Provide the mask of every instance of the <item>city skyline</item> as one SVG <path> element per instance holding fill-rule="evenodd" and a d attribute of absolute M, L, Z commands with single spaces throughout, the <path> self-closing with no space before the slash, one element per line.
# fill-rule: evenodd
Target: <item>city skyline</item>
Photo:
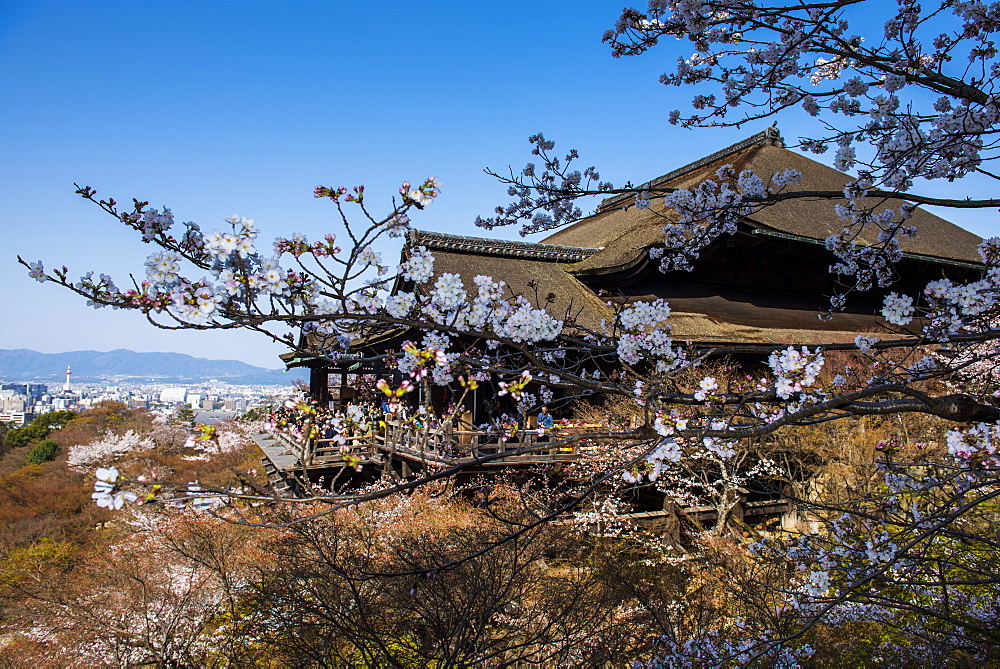
<path fill-rule="evenodd" d="M 294 385 L 228 383 L 216 380 L 186 383 L 175 383 L 128 381 L 96 383 L 88 382 L 74 384 L 70 387 L 56 383 L 24 383 L 10 382 L 0 374 L 0 423 L 11 423 L 18 425 L 29 423 L 36 417 L 55 411 L 86 411 L 103 402 L 117 402 L 132 408 L 147 409 L 164 415 L 175 413 L 179 407 L 188 407 L 196 412 L 196 421 L 210 423 L 231 419 L 251 408 L 271 404 L 294 394 Z"/>
<path fill-rule="evenodd" d="M 15 253 L 51 267 L 67 264 L 74 279 L 90 270 L 112 274 L 120 286 L 141 275 L 148 247 L 105 214 L 73 193 L 74 181 L 127 204 L 132 196 L 172 208 L 179 221 L 193 220 L 209 231 L 235 212 L 258 221 L 263 250 L 275 236 L 300 232 L 314 238 L 337 228 L 331 203 L 311 198 L 312 187 L 365 184 L 372 209 L 384 213 L 400 182 L 437 175 L 443 183 L 442 197 L 414 218 L 414 227 L 459 234 L 516 238 L 515 229 L 484 231 L 471 222 L 506 201 L 505 188 L 480 170 L 519 168 L 531 158 L 526 138 L 540 130 L 557 142 L 557 154 L 578 147 L 582 166 L 593 164 L 615 184 L 647 180 L 761 129 L 757 126 L 694 132 L 667 125 L 667 113 L 689 102 L 656 82 L 676 57 L 690 55 L 682 42 L 641 58 L 614 60 L 599 37 L 615 20 L 621 7 L 607 2 L 505 3 L 502 9 L 445 1 L 422 13 L 401 2 L 380 3 L 376 9 L 318 2 L 281 6 L 260 2 L 223 2 L 178 6 L 145 1 L 112 7 L 49 1 L 4 3 L 0 10 L 0 70 L 6 86 L 0 116 L 6 158 L 0 165 L 0 224 L 8 253 L 0 262 L 0 309 L 10 316 L 0 346 L 54 352 L 88 349 L 177 352 L 277 369 L 284 347 L 247 332 L 162 331 L 150 327 L 138 314 L 95 310 L 60 287 L 34 282 L 14 260 Z M 947 217 L 981 235 L 988 235 L 993 220 L 979 211 Z M 805 127 L 792 116 L 780 129 L 790 139 Z M 384 249 L 387 260 L 399 249 Z"/>

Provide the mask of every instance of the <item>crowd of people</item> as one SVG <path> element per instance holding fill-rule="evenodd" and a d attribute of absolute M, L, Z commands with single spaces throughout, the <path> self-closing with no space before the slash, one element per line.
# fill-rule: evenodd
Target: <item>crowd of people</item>
<path fill-rule="evenodd" d="M 299 440 L 317 439 L 341 441 L 346 437 L 365 433 L 383 421 L 394 420 L 409 424 L 418 429 L 438 429 L 441 425 L 439 417 L 424 407 L 414 409 L 399 405 L 394 412 L 388 400 L 383 400 L 380 405 L 373 402 L 349 403 L 340 411 L 302 396 L 272 408 L 264 418 L 270 432 L 287 434 Z M 532 426 L 526 415 L 515 416 L 500 414 L 478 427 L 484 432 L 495 434 L 498 440 L 509 441 L 517 438 L 517 434 L 522 431 L 537 431 L 538 440 L 548 440 L 555 430 L 556 420 L 548 406 L 542 406 Z"/>
<path fill-rule="evenodd" d="M 348 404 L 344 411 L 336 411 L 328 406 L 323 406 L 314 400 L 302 398 L 295 400 L 288 400 L 281 406 L 273 407 L 266 417 L 267 426 L 271 432 L 288 434 L 302 440 L 311 439 L 337 439 L 346 433 L 366 432 L 377 415 L 375 406 L 367 403 Z"/>

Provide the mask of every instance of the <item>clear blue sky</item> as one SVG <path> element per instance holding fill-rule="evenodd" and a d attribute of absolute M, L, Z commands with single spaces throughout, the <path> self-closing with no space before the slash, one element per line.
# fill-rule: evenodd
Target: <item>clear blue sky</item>
<path fill-rule="evenodd" d="M 613 60 L 599 38 L 621 12 L 621 2 L 315 2 L 0 2 L 0 281 L 0 348 L 29 348 L 46 352 L 87 349 L 104 350 L 173 351 L 275 367 L 281 348 L 248 333 L 162 332 L 135 314 L 92 309 L 56 285 L 33 282 L 15 262 L 15 254 L 53 266 L 67 264 L 75 277 L 89 270 L 111 273 L 122 286 L 130 271 L 140 275 L 147 248 L 109 217 L 73 194 L 75 181 L 125 202 L 136 196 L 210 229 L 234 212 L 257 220 L 265 247 L 275 236 L 300 232 L 315 238 L 336 228 L 330 204 L 311 198 L 312 187 L 365 184 L 370 202 L 388 201 L 400 182 L 438 175 L 444 184 L 442 197 L 413 221 L 418 228 L 463 234 L 515 237 L 515 230 L 484 233 L 471 222 L 507 200 L 503 188 L 481 172 L 484 167 L 519 169 L 528 159 L 527 135 L 541 131 L 557 141 L 558 149 L 579 148 L 585 164 L 596 164 L 614 183 L 641 182 L 761 129 L 685 131 L 665 123 L 669 110 L 684 106 L 691 93 L 657 85 L 657 78 L 689 46 L 669 44 L 640 58 Z M 989 233 L 976 217 L 957 221 L 982 235 Z M 794 128 L 782 123 L 786 135 L 795 136 Z"/>

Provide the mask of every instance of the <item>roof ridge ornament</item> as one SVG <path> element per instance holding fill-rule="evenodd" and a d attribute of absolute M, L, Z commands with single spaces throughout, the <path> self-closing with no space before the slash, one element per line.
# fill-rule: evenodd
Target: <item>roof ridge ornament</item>
<path fill-rule="evenodd" d="M 762 143 L 783 148 L 785 147 L 783 139 L 777 126 L 777 121 L 760 133 L 763 135 L 762 139 Z"/>

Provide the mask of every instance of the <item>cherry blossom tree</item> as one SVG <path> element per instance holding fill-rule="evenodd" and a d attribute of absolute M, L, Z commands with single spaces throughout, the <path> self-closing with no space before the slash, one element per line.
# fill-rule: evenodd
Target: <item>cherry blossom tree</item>
<path fill-rule="evenodd" d="M 604 37 L 615 57 L 638 55 L 660 45 L 667 36 L 691 43 L 693 53 L 660 79 L 664 85 L 699 89 L 689 113 L 671 112 L 670 122 L 689 128 L 734 125 L 800 110 L 817 119 L 816 134 L 799 139 L 800 149 L 821 155 L 834 147 L 834 167 L 854 174 L 841 193 L 783 188 L 799 174 L 723 175 L 692 190 L 661 193 L 678 218 L 665 225 L 666 248 L 662 260 L 665 269 L 683 269 L 708 242 L 733 231 L 736 218 L 790 197 L 834 199 L 845 228 L 826 240 L 839 262 L 831 269 L 849 282 L 847 291 L 833 297 L 831 308 L 842 308 L 851 292 L 892 285 L 900 237 L 918 234 L 908 221 L 916 205 L 991 210 L 1000 205 L 988 192 L 995 175 L 997 108 L 995 34 L 1000 27 L 1000 4 L 976 2 L 939 2 L 927 6 L 905 0 L 892 4 L 848 0 L 822 3 L 678 2 L 652 0 L 645 11 L 627 9 Z M 873 619 L 907 632 L 915 655 L 898 661 L 954 658 L 956 652 L 983 659 L 996 657 L 996 569 L 981 560 L 995 550 L 993 497 L 996 493 L 996 415 L 952 417 L 975 426 L 947 431 L 947 455 L 928 453 L 926 444 L 883 443 L 878 471 L 884 482 L 866 497 L 823 509 L 824 530 L 806 537 L 796 546 L 768 547 L 760 550 L 791 559 L 805 575 L 796 601 L 807 618 L 837 625 Z M 954 371 L 955 401 L 992 405 L 996 295 L 989 240 L 981 249 L 986 269 L 983 280 L 959 287 L 945 279 L 930 283 L 921 295 L 888 294 L 882 313 L 886 320 L 912 333 L 920 329 L 928 341 L 947 342 L 945 359 L 918 363 Z M 873 364 L 883 360 L 871 339 L 857 342 Z M 544 198 L 523 192 L 519 207 L 545 205 Z M 953 197 L 940 197 L 933 180 L 953 183 Z M 636 207 L 648 203 L 648 189 L 636 196 Z M 922 328 L 914 325 L 917 313 L 925 317 Z"/>
<path fill-rule="evenodd" d="M 606 484 L 647 485 L 697 460 L 716 462 L 715 472 L 728 470 L 738 446 L 805 426 L 869 417 L 928 415 L 953 423 L 942 448 L 893 450 L 878 465 L 883 487 L 860 499 L 814 504 L 822 531 L 796 542 L 759 541 L 757 552 L 798 567 L 784 594 L 806 628 L 819 621 L 848 620 L 872 610 L 908 629 L 900 615 L 917 612 L 941 622 L 928 644 L 946 637 L 984 657 L 996 657 L 997 571 L 961 558 L 997 548 L 988 520 L 997 491 L 997 419 L 992 383 L 943 391 L 942 380 L 996 359 L 1000 239 L 981 244 L 982 278 L 966 284 L 936 279 L 919 296 L 890 292 L 880 313 L 891 326 L 886 336 L 861 336 L 853 344 L 764 350 L 767 370 L 725 385 L 698 370 L 718 351 L 674 342 L 666 301 L 622 303 L 602 329 L 585 328 L 575 313 L 554 314 L 543 290 L 522 293 L 493 277 L 436 273 L 431 252 L 412 244 L 395 270 L 372 245 L 383 238 L 403 236 L 416 216 L 441 194 L 437 178 L 415 184 L 403 182 L 398 197 L 375 213 L 363 187 L 317 187 L 313 195 L 331 201 L 341 230 L 316 241 L 292 234 L 263 251 L 254 221 L 236 215 L 211 232 L 137 199 L 125 209 L 86 186 L 77 191 L 158 249 L 145 260 L 145 279 L 122 288 L 104 273 L 72 279 L 68 269 L 21 261 L 32 277 L 75 291 L 95 306 L 139 310 L 154 326 L 170 329 L 248 329 L 295 347 L 299 330 L 309 338 L 309 354 L 334 360 L 400 326 L 423 333 L 394 354 L 369 353 L 395 366 L 404 381 L 381 380 L 378 386 L 395 408 L 416 388 L 438 384 L 458 388 L 458 399 L 438 424 L 456 417 L 476 384 L 491 378 L 528 413 L 555 390 L 570 396 L 614 397 L 634 404 L 635 422 L 566 438 L 567 445 L 585 440 L 602 448 L 585 484 L 497 542 L 503 544 L 571 510 Z M 816 120 L 817 135 L 799 140 L 800 149 L 821 154 L 836 146 L 835 167 L 854 174 L 838 191 L 812 190 L 793 169 L 762 176 L 727 166 L 695 188 L 613 187 L 594 169 L 576 170 L 577 152 L 558 158 L 552 141 L 539 134 L 530 139 L 541 164 L 501 177 L 514 201 L 478 223 L 487 228 L 523 222 L 522 233 L 552 229 L 581 217 L 580 198 L 624 193 L 631 207 L 648 208 L 657 197 L 674 213 L 664 218 L 664 243 L 651 251 L 665 271 L 688 270 L 708 244 L 733 232 L 740 218 L 789 198 L 829 199 L 845 225 L 825 242 L 848 288 L 832 298 L 831 310 L 842 308 L 853 292 L 892 287 L 902 237 L 917 234 L 909 221 L 916 205 L 985 209 L 1000 207 L 1000 200 L 964 193 L 951 199 L 917 192 L 931 180 L 967 183 L 994 180 L 997 123 L 995 31 L 1000 30 L 1000 5 L 948 1 L 926 8 L 905 0 L 891 7 L 855 0 L 779 5 L 739 1 L 652 2 L 645 12 L 628 8 L 605 38 L 615 56 L 636 55 L 658 47 L 666 37 L 690 41 L 695 52 L 661 80 L 666 85 L 699 88 L 691 114 L 671 113 L 671 121 L 686 127 L 738 125 L 801 109 Z M 253 487 L 207 488 L 200 485 L 159 483 L 155 494 L 144 494 L 112 468 L 101 468 L 94 497 L 104 506 L 165 499 L 207 508 L 215 498 L 234 506 L 274 501 Z M 724 639 L 711 635 L 673 646 L 658 659 L 666 666 L 688 653 L 707 663 L 727 657 L 794 659 L 788 645 L 801 631 Z M 330 504 L 325 513 L 402 493 L 457 473 L 454 467 L 322 499 Z M 333 430 L 342 437 L 369 426 L 361 414 L 338 416 Z M 851 349 L 861 364 L 829 363 L 831 351 Z M 953 602 L 960 593 L 976 611 L 956 617 Z M 873 8 L 887 13 L 876 34 L 870 32 Z M 472 557 L 466 555 L 439 567 L 450 569 Z M 540 447 L 524 445 L 506 456 Z M 504 456 L 482 455 L 477 464 Z M 932 356 L 931 346 L 951 352 Z"/>

